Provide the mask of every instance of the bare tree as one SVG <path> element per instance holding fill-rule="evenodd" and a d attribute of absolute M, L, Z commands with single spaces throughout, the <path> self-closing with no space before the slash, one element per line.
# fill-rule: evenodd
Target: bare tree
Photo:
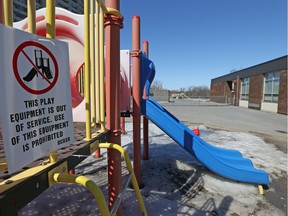
<path fill-rule="evenodd" d="M 186 95 L 189 96 L 209 96 L 210 94 L 210 89 L 206 86 L 191 86 L 187 88 Z"/>
<path fill-rule="evenodd" d="M 181 87 L 179 90 L 180 93 L 185 93 L 186 92 L 186 88 Z"/>
<path fill-rule="evenodd" d="M 158 80 L 154 80 L 152 83 L 151 88 L 152 89 L 162 90 L 163 88 L 163 83 L 162 82 Z"/>

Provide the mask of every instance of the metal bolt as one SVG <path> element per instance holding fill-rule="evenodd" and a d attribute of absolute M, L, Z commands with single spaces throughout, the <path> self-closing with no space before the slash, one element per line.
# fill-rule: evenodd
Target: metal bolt
<path fill-rule="evenodd" d="M 13 180 L 9 180 L 5 181 L 5 184 L 10 184 L 14 182 Z"/>

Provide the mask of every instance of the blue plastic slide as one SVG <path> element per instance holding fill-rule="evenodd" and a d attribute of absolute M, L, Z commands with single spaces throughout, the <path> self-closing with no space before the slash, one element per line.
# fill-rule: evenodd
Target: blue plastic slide
<path fill-rule="evenodd" d="M 243 158 L 240 152 L 235 150 L 229 150 L 215 147 L 207 143 L 195 134 L 191 130 L 159 104 L 152 99 L 146 99 L 146 113 L 144 113 L 148 118 L 168 135 L 183 148 L 193 155 L 202 163 L 208 168 L 214 172 L 224 177 L 237 181 L 253 183 L 265 185 L 269 185 L 269 179 L 268 175 L 265 171 L 259 170 L 254 168 L 252 163 L 250 159 Z"/>
<path fill-rule="evenodd" d="M 236 181 L 266 185 L 269 185 L 269 178 L 267 173 L 261 170 L 255 169 L 250 159 L 243 158 L 241 153 L 238 151 L 219 148 L 211 145 L 207 143 L 199 137 L 173 115 L 154 100 L 150 98 L 141 101 L 141 112 L 176 142 L 187 151 L 198 159 L 203 164 L 212 171 L 222 176 Z M 142 89 L 146 91 L 149 96 L 149 89 L 155 74 L 155 69 L 152 62 L 144 57 L 142 60 L 142 71 L 146 72 L 142 77 Z"/>

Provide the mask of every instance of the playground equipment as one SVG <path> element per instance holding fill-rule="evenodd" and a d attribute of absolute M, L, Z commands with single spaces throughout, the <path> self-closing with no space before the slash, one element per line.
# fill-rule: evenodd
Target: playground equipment
<path fill-rule="evenodd" d="M 269 185 L 269 179 L 268 174 L 264 171 L 255 169 L 251 161 L 251 160 L 242 157 L 242 155 L 239 151 L 223 149 L 215 147 L 207 143 L 198 136 L 198 130 L 192 131 L 168 111 L 149 96 L 150 87 L 155 75 L 155 68 L 153 62 L 146 57 L 145 54 L 140 55 L 140 19 L 138 16 L 134 16 L 132 22 L 132 30 L 133 34 L 132 41 L 132 53 L 133 75 L 133 140 L 134 168 L 137 179 L 141 184 L 140 172 L 141 168 L 140 161 L 140 115 L 142 114 L 150 120 L 161 129 L 177 143 L 195 157 L 213 172 L 230 179 L 243 182 L 259 184 L 260 185 Z M 148 148 L 144 142 L 144 151 L 148 159 Z M 263 189 L 259 188 L 259 192 L 262 193 Z"/>
<path fill-rule="evenodd" d="M 77 50 L 77 57 L 73 58 L 75 55 L 71 55 L 70 67 L 73 106 L 76 109 L 81 103 L 85 109 L 86 135 L 85 140 L 74 146 L 70 146 L 70 154 L 60 158 L 57 152 L 51 152 L 48 159 L 40 165 L 36 162 L 28 167 L 25 171 L 21 170 L 17 173 L 6 176 L 5 180 L 0 182 L 0 192 L 1 196 L 0 215 L 12 215 L 51 185 L 46 182 L 61 181 L 75 182 L 86 186 L 91 190 L 91 182 L 84 177 L 69 176 L 64 173 L 73 173 L 74 167 L 84 159 L 85 155 L 89 155 L 98 149 L 95 142 L 107 142 L 111 144 L 99 144 L 99 147 L 108 148 L 108 183 L 109 209 L 102 200 L 99 207 L 103 215 L 110 215 L 121 214 L 121 208 L 118 208 L 121 196 L 121 152 L 131 173 L 124 185 L 124 191 L 131 179 L 143 215 L 147 215 L 142 198 L 139 192 L 138 185 L 133 171 L 127 160 L 127 155 L 120 146 L 120 115 L 121 107 L 119 102 L 120 94 L 130 92 L 128 84 L 130 78 L 125 76 L 125 67 L 120 65 L 119 42 L 119 31 L 122 25 L 123 18 L 118 9 L 119 1 L 106 0 L 104 5 L 101 0 L 97 0 L 95 8 L 95 1 L 91 1 L 89 7 L 89 1 L 84 1 L 84 16 L 72 17 L 71 13 L 60 9 L 55 9 L 55 0 L 46 0 L 46 11 L 40 10 L 36 15 L 35 10 L 36 6 L 34 0 L 28 0 L 28 18 L 14 25 L 23 30 L 28 30 L 30 33 L 66 41 L 69 45 L 72 54 Z M 93 44 L 94 38 L 89 35 L 95 29 L 93 24 L 95 16 L 100 25 L 96 25 L 99 39 L 97 53 L 99 58 L 100 75 L 98 72 L 96 77 L 90 76 L 90 43 Z M 41 69 L 47 80 L 54 75 L 48 71 L 49 63 L 42 55 L 36 57 L 35 51 L 35 62 L 39 71 L 32 70 L 24 77 L 26 82 L 32 81 Z M 8 26 L 13 26 L 12 10 L 13 2 L 8 0 L 0 0 L 0 21 Z M 104 104 L 104 43 L 103 39 L 105 23 L 105 35 L 110 39 L 106 41 L 106 111 Z M 100 100 L 97 109 L 101 111 L 96 117 L 91 109 L 95 104 L 93 92 L 97 92 L 97 96 Z M 91 130 L 91 124 L 96 118 L 102 127 L 92 135 Z M 85 102 L 79 91 L 78 84 L 84 83 Z M 7 163 L 1 159 L 1 173 L 7 169 Z M 92 192 L 101 196 L 96 186 L 92 184 Z M 129 104 L 124 106 L 126 110 L 130 108 L 130 97 Z M 131 54 L 124 51 L 126 59 Z M 89 85 L 98 79 L 100 83 Z M 130 68 L 130 62 L 126 61 L 128 68 Z M 125 87 L 123 91 L 120 91 L 120 86 Z M 81 154 L 81 158 L 72 156 Z M 88 23 L 92 23 L 91 31 Z M 100 90 L 96 90 L 95 86 L 99 86 Z M 96 50 L 93 45 L 91 50 Z M 84 75 L 78 75 L 84 71 Z M 37 182 L 35 190 L 34 182 Z M 109 214 L 107 209 L 112 210 Z M 118 73 L 120 67 L 122 72 Z M 80 82 L 79 77 L 83 78 Z M 25 193 L 25 199 L 22 198 Z"/>
<path fill-rule="evenodd" d="M 183 148 L 198 159 L 201 163 L 214 172 L 224 177 L 237 181 L 265 185 L 269 185 L 269 178 L 267 173 L 261 170 L 255 169 L 250 159 L 242 158 L 242 154 L 238 151 L 219 148 L 213 146 L 205 142 L 174 116 L 153 99 L 148 97 L 148 98 L 142 100 L 141 109 L 142 114 L 152 121 Z M 153 62 L 143 56 L 142 59 L 142 72 L 141 89 L 146 90 L 146 95 L 149 95 L 149 89 L 155 75 L 155 68 Z"/>
<path fill-rule="evenodd" d="M 82 15 L 76 14 L 61 8 L 55 7 L 55 38 L 61 41 L 67 42 L 69 47 L 70 77 L 72 99 L 73 113 L 73 121 L 78 122 L 86 122 L 84 92 L 84 81 L 83 76 L 85 72 L 84 67 L 84 16 Z M 130 94 L 131 90 L 130 83 L 130 52 L 127 50 L 120 50 L 120 83 L 121 87 L 120 94 L 121 100 L 120 109 L 122 113 L 130 112 Z M 36 34 L 40 36 L 45 36 L 46 32 L 46 8 L 37 10 L 35 16 Z M 44 74 L 49 73 L 47 67 L 49 67 L 49 59 L 43 59 L 42 54 L 40 51 L 35 50 L 35 61 L 37 66 L 42 69 Z M 28 28 L 28 17 L 18 22 L 13 23 L 13 27 L 26 31 Z M 24 80 L 29 82 L 37 73 L 32 67 L 31 71 Z M 99 57 L 99 53 L 98 52 L 94 68 L 100 70 L 101 61 Z M 99 82 L 94 85 L 97 85 L 97 97 L 95 94 L 96 102 L 100 97 L 100 84 Z M 101 103 L 98 101 L 94 112 L 99 112 Z M 95 115 L 96 120 L 100 119 L 100 114 Z M 52 75 L 46 74 L 48 80 Z M 102 70 L 105 70 L 102 64 Z M 36 57 L 39 52 L 40 56 Z M 100 77 L 97 78 L 100 82 Z M 44 65 L 46 62 L 47 66 Z"/>
<path fill-rule="evenodd" d="M 90 20 L 94 30 L 94 0 L 91 1 L 91 18 L 89 18 L 89 1 L 85 1 L 84 10 L 84 17 L 79 15 L 72 16 L 70 12 L 60 9 L 55 9 L 54 0 L 47 0 L 47 11 L 41 10 L 35 14 L 35 1 L 29 0 L 28 19 L 18 24 L 18 28 L 50 38 L 55 38 L 68 42 L 70 49 L 71 83 L 74 112 L 78 107 L 81 113 L 85 113 L 86 129 L 85 142 L 79 142 L 69 157 L 57 158 L 57 152 L 51 152 L 48 160 L 44 161 L 42 165 L 37 164 L 33 167 L 9 177 L 0 183 L 0 215 L 9 215 L 13 214 L 50 186 L 48 183 L 59 182 L 73 182 L 86 186 L 96 197 L 100 196 L 99 207 L 103 215 L 120 214 L 121 208 L 117 211 L 120 201 L 118 197 L 122 198 L 121 185 L 121 153 L 124 158 L 130 174 L 124 185 L 124 191 L 131 179 L 143 215 L 147 215 L 137 184 L 141 184 L 140 141 L 140 123 L 141 113 L 156 124 L 180 145 L 210 169 L 218 174 L 235 180 L 260 184 L 269 184 L 268 174 L 263 171 L 255 169 L 250 160 L 242 158 L 241 152 L 216 148 L 204 142 L 175 117 L 155 101 L 149 98 L 149 89 L 155 74 L 154 64 L 143 55 L 140 49 L 140 19 L 137 15 L 133 17 L 133 43 L 131 52 L 133 67 L 133 130 L 134 172 L 124 150 L 120 147 L 121 143 L 120 113 L 121 109 L 120 100 L 121 92 L 126 92 L 130 98 L 130 91 L 129 86 L 123 91 L 119 88 L 131 82 L 129 76 L 124 75 L 126 70 L 122 67 L 122 73 L 118 73 L 121 67 L 119 49 L 119 31 L 122 26 L 123 16 L 118 12 L 119 1 L 105 0 L 106 8 L 101 0 L 97 0 L 96 13 L 99 19 L 99 26 L 105 24 L 105 35 L 111 39 L 106 41 L 106 57 L 105 61 L 106 75 L 106 111 L 104 107 L 104 74 L 94 77 L 90 76 L 90 59 L 93 54 L 89 49 L 94 37 L 88 34 Z M 108 208 L 99 190 L 90 180 L 82 176 L 68 175 L 84 158 L 74 157 L 72 155 L 89 155 L 96 151 L 98 147 L 109 148 L 108 153 L 108 189 L 109 203 Z M 101 112 L 95 115 L 101 125 L 101 129 L 91 134 L 91 125 L 94 115 L 90 105 L 94 103 L 93 92 L 96 92 L 96 98 L 102 98 L 95 109 Z M 0 8 L 0 21 L 12 27 L 12 1 L 4 0 L 4 21 L 2 17 L 2 8 Z M 49 65 L 42 55 L 35 57 L 35 62 L 48 79 L 54 75 L 48 71 Z M 25 78 L 27 82 L 31 81 L 37 74 L 32 69 Z M 102 50 L 96 55 L 102 57 L 98 62 L 104 69 L 104 51 Z M 78 88 L 84 83 L 85 101 Z M 101 79 L 100 83 L 90 86 L 96 79 Z M 23 194 L 27 194 L 25 201 L 18 198 Z M 5 162 L 1 161 L 1 170 L 5 169 Z M 102 45 L 104 50 L 104 42 L 95 42 Z M 129 103 L 124 109 L 131 108 Z M 149 152 L 145 152 L 146 160 Z M 99 36 L 103 35 L 103 29 Z M 77 50 L 77 56 L 73 55 Z M 148 150 L 147 145 L 143 148 Z"/>

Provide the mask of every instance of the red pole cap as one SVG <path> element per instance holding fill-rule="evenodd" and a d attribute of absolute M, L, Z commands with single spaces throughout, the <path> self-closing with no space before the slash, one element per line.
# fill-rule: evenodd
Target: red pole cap
<path fill-rule="evenodd" d="M 135 15 L 131 18 L 135 19 L 133 18 L 140 19 L 140 16 L 139 15 Z"/>

